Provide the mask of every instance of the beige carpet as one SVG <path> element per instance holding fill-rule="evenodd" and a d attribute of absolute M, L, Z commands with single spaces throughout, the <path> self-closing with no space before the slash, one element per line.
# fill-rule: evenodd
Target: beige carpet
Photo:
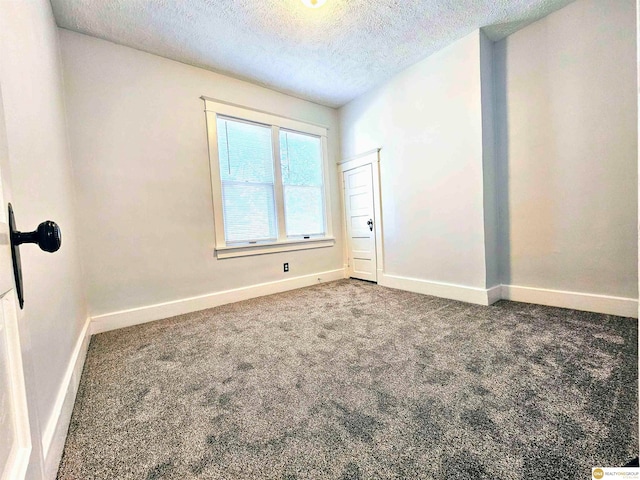
<path fill-rule="evenodd" d="M 592 465 L 622 466 L 638 454 L 637 377 L 637 321 L 630 319 L 510 302 L 485 307 L 384 288 L 364 282 L 344 280 L 239 303 L 98 335 L 92 338 L 58 479 L 415 479 L 589 479 Z"/>

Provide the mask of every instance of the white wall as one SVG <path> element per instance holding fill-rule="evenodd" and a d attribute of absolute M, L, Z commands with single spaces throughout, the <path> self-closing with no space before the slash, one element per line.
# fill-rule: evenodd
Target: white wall
<path fill-rule="evenodd" d="M 501 275 L 505 284 L 634 298 L 638 296 L 637 227 L 637 125 L 635 1 L 579 0 L 495 44 L 497 110 L 499 122 L 499 159 L 501 171 Z"/>
<path fill-rule="evenodd" d="M 483 148 L 480 49 L 480 33 L 476 31 L 397 75 L 381 87 L 353 101 L 341 109 L 342 157 L 347 158 L 381 146 L 381 189 L 384 230 L 385 270 L 387 274 L 483 289 L 487 286 L 485 258 L 483 176 Z"/>
<path fill-rule="evenodd" d="M 10 172 L 2 172 L 12 178 L 12 192 L 6 192 L 14 207 L 18 229 L 31 231 L 44 219 L 54 220 L 60 225 L 63 237 L 62 249 L 53 254 L 43 252 L 33 245 L 24 245 L 21 249 L 25 304 L 19 320 L 24 334 L 30 335 L 30 346 L 27 340 L 27 390 L 32 403 L 31 420 L 35 436 L 46 428 L 52 418 L 57 417 L 54 405 L 75 345 L 87 317 L 82 288 L 74 219 L 72 173 L 65 128 L 65 115 L 57 29 L 47 0 L 17 1 L 0 1 L 0 84 L 4 109 Z M 30 478 L 40 478 L 36 461 L 31 463 Z M 39 454 L 39 439 L 35 437 L 35 457 Z"/>
<path fill-rule="evenodd" d="M 309 274 L 343 268 L 339 196 L 335 163 L 339 147 L 336 111 L 222 75 L 65 30 L 60 30 L 71 146 L 77 182 L 82 257 L 85 268 L 89 307 L 93 316 Z M 334 232 L 339 240 L 334 247 L 285 253 L 218 260 L 214 257 L 214 229 L 204 108 L 202 95 L 293 118 L 329 126 L 329 141 Z M 291 270 L 287 275 L 283 273 L 283 262 L 289 262 Z"/>

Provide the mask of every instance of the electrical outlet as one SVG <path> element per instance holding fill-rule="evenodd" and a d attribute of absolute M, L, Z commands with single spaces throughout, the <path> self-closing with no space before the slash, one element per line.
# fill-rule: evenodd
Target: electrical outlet
<path fill-rule="evenodd" d="M 284 263 L 284 270 L 285 274 L 287 272 L 289 272 L 289 263 Z"/>

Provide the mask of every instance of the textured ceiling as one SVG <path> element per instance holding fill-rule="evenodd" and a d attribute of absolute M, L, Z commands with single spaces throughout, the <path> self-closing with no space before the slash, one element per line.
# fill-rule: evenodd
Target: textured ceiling
<path fill-rule="evenodd" d="M 234 76 L 325 105 L 340 106 L 373 88 L 403 69 L 480 27 L 494 40 L 500 39 L 530 23 L 568 4 L 574 0 L 330 0 L 320 9 L 308 9 L 298 0 L 50 0 L 59 26 L 172 59 Z"/>

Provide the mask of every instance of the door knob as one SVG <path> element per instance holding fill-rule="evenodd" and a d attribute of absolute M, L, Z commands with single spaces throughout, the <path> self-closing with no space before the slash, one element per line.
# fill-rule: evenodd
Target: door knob
<path fill-rule="evenodd" d="M 53 221 L 48 220 L 39 224 L 37 230 L 30 232 L 11 231 L 13 245 L 20 245 L 26 243 L 35 243 L 44 251 L 52 253 L 57 251 L 61 245 L 61 234 L 59 226 Z"/>
<path fill-rule="evenodd" d="M 31 232 L 21 232 L 17 230 L 12 205 L 8 204 L 10 236 L 16 291 L 21 309 L 23 308 L 24 302 L 21 263 L 19 245 L 27 243 L 35 243 L 44 251 L 52 253 L 58 251 L 61 245 L 61 232 L 59 227 L 55 222 L 48 220 L 39 224 L 37 229 Z"/>
<path fill-rule="evenodd" d="M 370 231 L 373 231 L 373 220 L 371 219 L 370 218 L 367 222 L 368 227 L 369 225 Z"/>

